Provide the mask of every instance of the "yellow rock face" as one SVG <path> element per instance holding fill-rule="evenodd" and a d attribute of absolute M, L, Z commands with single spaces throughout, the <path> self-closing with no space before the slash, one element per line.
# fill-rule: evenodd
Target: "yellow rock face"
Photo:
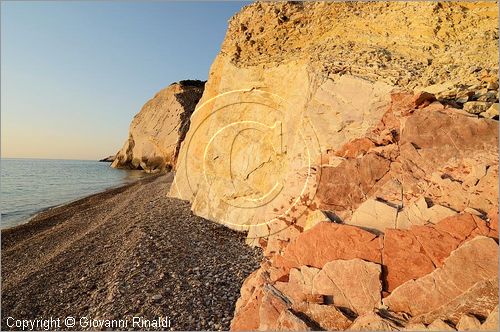
<path fill-rule="evenodd" d="M 203 96 L 191 118 L 191 125 L 180 151 L 170 195 L 191 201 L 194 213 L 236 229 L 248 230 L 250 242 L 257 244 L 260 238 L 296 224 L 302 232 L 301 217 L 308 208 L 313 209 L 318 180 L 323 167 L 335 167 L 344 160 L 333 153 L 347 143 L 364 136 L 380 122 L 391 102 L 391 93 L 403 89 L 409 89 L 455 80 L 472 85 L 481 80 L 481 75 L 497 73 L 497 11 L 495 3 L 396 3 L 333 3 L 256 3 L 248 6 L 231 19 L 221 51 L 213 63 Z"/>

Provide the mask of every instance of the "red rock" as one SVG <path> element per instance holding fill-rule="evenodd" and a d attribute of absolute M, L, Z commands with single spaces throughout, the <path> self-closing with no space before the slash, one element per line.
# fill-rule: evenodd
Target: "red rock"
<path fill-rule="evenodd" d="M 278 326 L 278 320 L 282 312 L 288 308 L 287 303 L 273 293 L 269 291 L 264 291 L 264 296 L 263 296 L 259 310 L 259 325 L 258 329 L 262 331 L 271 330 L 277 330 Z"/>
<path fill-rule="evenodd" d="M 483 308 L 482 310 L 491 310 L 498 302 L 498 287 L 493 280 L 498 280 L 498 244 L 490 238 L 479 236 L 466 242 L 453 252 L 445 261 L 443 266 L 420 278 L 408 281 L 397 288 L 387 297 L 383 301 L 389 310 L 396 312 L 405 312 L 413 317 L 414 321 L 428 324 L 446 313 L 446 318 L 456 323 L 462 314 Z"/>
<path fill-rule="evenodd" d="M 294 310 L 304 313 L 310 319 L 318 325 L 322 329 L 329 331 L 346 330 L 353 322 L 348 318 L 340 311 L 333 305 L 324 305 L 312 303 L 302 303 L 294 307 Z"/>
<path fill-rule="evenodd" d="M 324 265 L 323 269 L 317 273 L 313 280 L 313 293 L 322 295 L 331 298 L 335 306 L 348 309 L 352 312 L 360 315 L 379 307 L 381 302 L 381 294 L 382 288 L 380 279 L 381 269 L 380 265 L 371 262 L 367 262 L 360 259 L 354 259 L 350 260 L 338 260 L 330 262 Z"/>
<path fill-rule="evenodd" d="M 370 153 L 360 158 L 345 160 L 335 167 L 328 166 L 322 167 L 321 176 L 318 180 L 318 189 L 316 193 L 316 198 L 320 204 L 319 208 L 334 211 L 341 211 L 355 208 L 366 199 L 366 195 L 370 190 L 389 170 L 390 162 L 382 157 L 374 153 Z"/>
<path fill-rule="evenodd" d="M 415 107 L 414 99 L 415 101 L 415 95 L 411 93 L 405 92 L 401 92 L 399 93 L 395 93 L 391 94 L 391 112 L 399 114 L 408 112 L 409 110 L 413 110 Z"/>
<path fill-rule="evenodd" d="M 435 96 L 432 94 L 424 91 L 418 93 L 414 96 L 412 101 L 416 108 L 417 107 L 423 107 L 427 106 L 432 102 L 436 100 Z"/>
<path fill-rule="evenodd" d="M 381 259 L 382 239 L 371 233 L 354 226 L 345 225 L 326 222 L 322 222 L 311 229 L 301 234 L 293 241 L 288 245 L 284 252 L 283 260 L 288 262 L 289 266 L 293 266 L 298 267 L 304 265 L 321 268 L 328 262 L 340 259 L 347 260 L 357 258 L 372 262 L 380 263 Z"/>
<path fill-rule="evenodd" d="M 438 308 L 430 311 L 424 314 L 413 317 L 411 321 L 426 322 L 436 319 L 443 319 L 457 324 L 461 317 L 465 314 L 471 314 L 480 317 L 486 317 L 491 309 L 498 304 L 498 278 L 495 277 L 487 280 L 483 280 L 478 282 L 473 286 L 452 300 L 444 304 Z"/>
<path fill-rule="evenodd" d="M 411 143 L 418 147 L 420 155 L 435 167 L 452 158 L 458 158 L 457 154 L 464 157 L 471 153 L 473 154 L 484 149 L 495 148 L 498 144 L 498 125 L 492 122 L 462 116 L 450 109 L 429 112 L 425 109 L 418 110 L 407 118 L 404 128 L 401 133 L 400 145 Z"/>
<path fill-rule="evenodd" d="M 300 267 L 300 269 L 293 267 L 290 271 L 289 278 L 288 282 L 276 282 L 275 287 L 279 290 L 285 295 L 294 303 L 298 303 L 309 300 L 311 299 L 313 283 L 313 280 L 320 270 L 316 268 L 305 266 Z"/>
<path fill-rule="evenodd" d="M 357 317 L 353 324 L 347 330 L 360 331 L 396 331 L 400 330 L 397 324 L 393 321 L 389 319 L 381 317 L 381 316 L 374 312 L 369 312 L 364 314 Z"/>
<path fill-rule="evenodd" d="M 312 329 L 301 319 L 294 314 L 288 309 L 282 312 L 279 317 L 277 323 L 277 329 L 275 330 L 282 331 L 308 331 Z"/>
<path fill-rule="evenodd" d="M 413 226 L 408 230 L 387 230 L 384 239 L 383 260 L 385 268 L 386 283 L 384 289 L 390 292 L 397 287 L 409 280 L 421 277 L 431 272 L 437 267 L 441 267 L 452 251 L 458 247 L 464 242 L 481 235 L 488 236 L 490 230 L 485 221 L 469 213 L 464 213 L 448 217 L 431 226 Z"/>
<path fill-rule="evenodd" d="M 463 213 L 448 217 L 442 220 L 434 226 L 437 230 L 448 233 L 457 239 L 461 242 L 465 241 L 466 239 L 476 235 L 483 235 L 487 236 L 489 232 L 489 228 L 485 222 L 478 217 L 468 213 Z"/>
<path fill-rule="evenodd" d="M 445 259 L 449 256 L 452 251 L 458 247 L 461 241 L 448 233 L 441 231 L 435 227 L 429 226 L 412 226 L 410 231 L 421 245 L 424 251 L 436 267 L 441 267 L 443 264 Z"/>
<path fill-rule="evenodd" d="M 499 235 L 498 223 L 499 221 L 499 211 L 498 207 L 494 207 L 496 208 L 491 209 L 488 214 L 490 231 L 489 230 L 488 236 L 494 238 L 498 241 Z"/>
<path fill-rule="evenodd" d="M 370 139 L 366 138 L 359 138 L 361 139 L 356 139 L 343 145 L 340 149 L 335 152 L 335 155 L 340 157 L 347 158 L 355 158 L 359 156 L 365 155 L 369 150 L 375 147 L 375 145 Z"/>
<path fill-rule="evenodd" d="M 259 310 L 262 299 L 262 292 L 259 291 L 254 294 L 252 298 L 247 301 L 245 305 L 236 310 L 233 320 L 231 322 L 231 331 L 242 331 L 257 330 L 259 326 L 260 321 L 259 314 Z"/>
<path fill-rule="evenodd" d="M 431 260 L 425 252 L 421 244 L 414 235 L 410 231 L 404 230 L 390 229 L 385 231 L 383 255 L 383 263 L 385 267 L 385 281 L 384 289 L 390 292 L 397 287 L 407 281 L 427 274 L 433 271 L 435 267 Z"/>
<path fill-rule="evenodd" d="M 259 314 L 259 310 L 262 300 L 263 295 L 262 288 L 266 281 L 263 269 L 258 269 L 248 276 L 244 282 L 240 291 L 241 295 L 237 302 L 234 315 L 230 329 L 234 331 L 255 330 L 259 327 L 260 321 Z"/>

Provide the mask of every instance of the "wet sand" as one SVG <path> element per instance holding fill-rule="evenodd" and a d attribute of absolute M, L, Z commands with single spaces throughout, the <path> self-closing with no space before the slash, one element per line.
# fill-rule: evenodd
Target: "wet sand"
<path fill-rule="evenodd" d="M 244 245 L 245 235 L 191 214 L 189 202 L 165 197 L 174 174 L 167 174 L 145 178 L 134 183 L 93 195 L 68 204 L 41 212 L 28 223 L 2 231 L 2 272 L 2 330 L 13 329 L 6 324 L 12 324 L 14 319 L 41 319 L 74 317 L 76 321 L 74 328 L 69 328 L 61 321 L 61 329 L 106 329 L 79 325 L 80 319 L 119 320 L 129 322 L 125 329 L 228 330 L 241 285 L 246 276 L 259 266 L 261 252 Z M 133 326 L 133 317 L 151 321 L 167 316 L 171 327 Z"/>

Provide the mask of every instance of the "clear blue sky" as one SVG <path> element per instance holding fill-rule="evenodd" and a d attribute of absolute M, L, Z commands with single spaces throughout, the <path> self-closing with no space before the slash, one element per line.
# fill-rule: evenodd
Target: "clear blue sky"
<path fill-rule="evenodd" d="M 173 82 L 185 79 L 207 79 L 210 65 L 218 52 L 226 31 L 228 19 L 249 2 L 75 2 L 66 1 L 42 2 L 13 2 L 1 3 L 1 145 L 3 157 L 65 158 L 70 159 L 96 159 L 115 153 L 127 138 L 130 121 L 146 101 L 162 88 Z"/>

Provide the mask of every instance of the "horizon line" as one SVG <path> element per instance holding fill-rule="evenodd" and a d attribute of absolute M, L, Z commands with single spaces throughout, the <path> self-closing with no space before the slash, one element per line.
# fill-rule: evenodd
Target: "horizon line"
<path fill-rule="evenodd" d="M 0 156 L 0 160 L 3 159 L 27 159 L 46 160 L 67 160 L 86 161 L 99 161 L 99 159 L 91 159 L 73 158 L 58 158 L 40 157 L 8 157 Z"/>

